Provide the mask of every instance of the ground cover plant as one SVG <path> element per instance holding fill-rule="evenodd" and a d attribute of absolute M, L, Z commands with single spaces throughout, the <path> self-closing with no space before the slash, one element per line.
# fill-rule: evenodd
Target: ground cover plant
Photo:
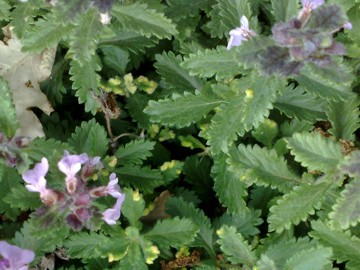
<path fill-rule="evenodd" d="M 96 0 L 0 0 L 0 19 L 2 30 L 0 52 L 0 269 L 197 269 L 201 270 L 232 269 L 276 270 L 285 269 L 360 269 L 360 159 L 359 142 L 360 2 L 356 0 Z"/>

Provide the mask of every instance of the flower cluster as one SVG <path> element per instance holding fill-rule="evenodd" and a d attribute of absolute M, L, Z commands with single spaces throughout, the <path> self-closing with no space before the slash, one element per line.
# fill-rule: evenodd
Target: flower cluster
<path fill-rule="evenodd" d="M 36 164 L 33 169 L 29 170 L 23 174 L 23 180 L 27 183 L 26 188 L 31 192 L 39 192 L 41 199 L 45 206 L 37 211 L 39 215 L 45 215 L 48 213 L 52 213 L 54 209 L 66 214 L 66 223 L 74 230 L 80 230 L 89 223 L 92 217 L 100 216 L 99 210 L 91 204 L 95 199 L 109 195 L 117 200 L 114 207 L 106 210 L 101 214 L 104 221 L 110 225 L 115 224 L 120 217 L 120 210 L 125 197 L 118 184 L 118 180 L 114 172 L 109 177 L 110 180 L 107 186 L 93 187 L 88 186 L 88 179 L 97 171 L 103 168 L 100 157 L 89 158 L 87 154 L 75 155 L 70 155 L 66 150 L 63 157 L 58 163 L 58 169 L 65 174 L 65 190 L 62 191 L 46 188 L 47 182 L 45 177 L 49 169 L 48 159 L 42 158 L 41 162 Z"/>
<path fill-rule="evenodd" d="M 4 241 L 0 241 L 0 270 L 26 270 L 28 269 L 27 264 L 28 264 L 34 260 L 35 255 L 33 251 L 25 249 L 12 245 L 11 245 Z"/>

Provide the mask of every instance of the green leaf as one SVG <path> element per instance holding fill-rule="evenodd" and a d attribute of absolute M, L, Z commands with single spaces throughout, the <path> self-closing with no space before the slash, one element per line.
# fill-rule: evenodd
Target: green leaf
<path fill-rule="evenodd" d="M 129 54 L 129 52 L 117 46 L 109 45 L 108 46 L 102 47 L 101 50 L 103 52 L 104 56 L 102 59 L 103 63 L 115 70 L 118 73 L 123 76 L 126 74 L 126 68 L 130 61 Z"/>
<path fill-rule="evenodd" d="M 146 238 L 157 243 L 160 247 L 165 249 L 169 246 L 176 248 L 179 248 L 190 243 L 194 240 L 195 236 L 198 231 L 198 227 L 192 223 L 190 219 L 182 218 L 182 219 L 177 217 L 170 219 L 165 219 L 162 221 L 158 221 L 152 229 L 143 235 Z"/>
<path fill-rule="evenodd" d="M 285 139 L 287 142 L 293 156 L 295 156 L 295 160 L 299 162 L 310 170 L 319 170 L 323 172 L 327 172 L 332 171 L 336 168 L 339 162 L 343 160 L 343 154 L 340 145 L 332 140 L 321 136 L 321 134 L 317 133 L 296 133 L 290 138 Z"/>
<path fill-rule="evenodd" d="M 0 20 L 8 19 L 10 12 L 11 6 L 8 4 L 6 0 L 0 0 Z"/>
<path fill-rule="evenodd" d="M 3 201 L 10 205 L 11 205 L 12 208 L 18 208 L 23 211 L 29 210 L 29 209 L 33 210 L 38 207 L 42 205 L 41 200 L 40 202 L 39 194 L 36 192 L 30 192 L 22 185 L 20 185 L 15 187 L 11 188 L 10 192 L 3 198 Z"/>
<path fill-rule="evenodd" d="M 223 46 L 219 46 L 215 49 L 207 49 L 203 51 L 198 50 L 196 54 L 191 54 L 183 60 L 185 61 L 180 65 L 184 68 L 190 70 L 190 75 L 194 76 L 198 76 L 202 78 L 209 78 L 215 75 L 216 80 L 220 80 L 227 79 L 233 77 L 238 74 L 243 73 L 243 69 L 239 65 L 239 60 L 237 56 L 237 50 L 228 50 Z"/>
<path fill-rule="evenodd" d="M 85 111 L 90 112 L 94 115 L 100 107 L 100 103 L 96 99 L 94 95 L 98 93 L 98 89 L 100 77 L 97 72 L 102 69 L 98 63 L 98 57 L 94 56 L 88 61 L 82 65 L 78 61 L 74 60 L 70 61 L 71 66 L 69 72 L 71 76 L 70 78 L 73 82 L 72 88 L 76 91 L 76 95 L 79 99 L 79 103 L 85 103 Z"/>
<path fill-rule="evenodd" d="M 155 55 L 156 62 L 154 65 L 164 81 L 171 87 L 182 92 L 187 91 L 194 91 L 194 89 L 200 90 L 203 86 L 203 82 L 199 79 L 195 77 L 189 75 L 188 71 L 179 65 L 182 61 L 182 56 L 175 56 L 172 52 L 166 53 L 164 52 L 163 54 L 159 54 Z"/>
<path fill-rule="evenodd" d="M 221 38 L 230 31 L 230 30 L 240 26 L 240 19 L 243 15 L 247 17 L 250 21 L 250 25 L 253 25 L 250 19 L 252 16 L 252 12 L 251 8 L 250 1 L 246 0 L 218 0 L 216 6 L 215 4 L 210 12 L 211 21 L 207 23 L 207 28 L 209 30 L 212 37 L 217 37 Z"/>
<path fill-rule="evenodd" d="M 14 207 L 10 204 L 6 202 L 5 202 L 4 198 L 8 195 L 9 191 L 10 190 L 15 187 L 19 187 L 22 185 L 19 183 L 23 182 L 18 172 L 13 168 L 11 168 L 7 166 L 3 166 L 2 171 L 1 179 L 0 198 L 0 213 L 4 215 L 7 218 L 13 221 L 15 221 L 18 216 L 19 214 L 20 216 L 20 209 L 16 207 Z"/>
<path fill-rule="evenodd" d="M 243 237 L 240 233 L 237 233 L 235 228 L 224 225 L 217 232 L 218 237 L 219 235 L 219 240 L 216 242 L 220 245 L 220 249 L 224 252 L 224 255 L 234 264 L 243 264 L 249 267 L 251 267 L 255 264 L 256 258 L 253 252 L 251 247 L 248 243 Z"/>
<path fill-rule="evenodd" d="M 82 122 L 80 127 L 77 127 L 69 140 L 69 145 L 73 147 L 74 150 L 78 153 L 86 153 L 90 156 L 103 156 L 107 152 L 108 146 L 107 134 L 104 128 L 97 123 L 94 118 L 87 122 Z"/>
<path fill-rule="evenodd" d="M 8 84 L 5 80 L 0 77 L 0 131 L 4 133 L 6 137 L 11 138 L 15 133 L 15 132 L 19 126 L 16 113 L 15 108 L 12 101 L 12 96 L 9 89 Z"/>
<path fill-rule="evenodd" d="M 122 191 L 125 193 L 125 200 L 122 205 L 121 209 L 121 213 L 127 218 L 131 226 L 141 229 L 142 225 L 140 221 L 139 220 L 142 215 L 143 217 L 145 206 L 145 202 L 141 195 L 140 195 L 138 191 L 134 191 L 126 188 Z"/>
<path fill-rule="evenodd" d="M 59 141 L 52 139 L 39 138 L 35 138 L 23 151 L 27 153 L 29 157 L 37 161 L 41 161 L 42 157 L 47 157 L 48 159 L 53 155 L 57 157 L 54 157 L 58 159 L 64 154 L 64 150 L 71 151 L 72 151 L 72 149 L 67 143 L 63 143 Z"/>
<path fill-rule="evenodd" d="M 293 119 L 289 122 L 286 121 L 281 124 L 280 128 L 280 132 L 282 137 L 290 137 L 295 133 L 308 132 L 312 130 L 313 130 L 314 127 L 308 122 L 306 121 L 300 121 L 296 119 Z"/>
<path fill-rule="evenodd" d="M 354 98 L 354 95 L 351 91 L 351 84 L 353 80 L 353 77 L 351 69 L 343 64 L 336 68 L 332 65 L 325 69 L 321 69 L 313 64 L 309 63 L 301 69 L 301 75 L 296 78 L 300 85 L 306 89 L 306 91 L 314 95 L 331 100 L 337 101 L 342 100 L 348 100 Z"/>
<path fill-rule="evenodd" d="M 248 209 L 244 200 L 247 194 L 246 185 L 237 177 L 230 171 L 226 162 L 227 157 L 225 154 L 221 154 L 214 159 L 214 164 L 211 171 L 215 181 L 214 185 L 214 189 L 220 201 L 225 208 L 226 206 L 229 213 L 244 213 L 248 211 Z"/>
<path fill-rule="evenodd" d="M 310 122 L 314 122 L 318 120 L 326 120 L 325 110 L 326 111 L 327 104 L 326 100 L 322 100 L 316 97 L 309 93 L 306 93 L 302 87 L 297 87 L 289 86 L 277 96 L 274 105 L 278 110 L 286 115 L 291 118 L 295 118 L 299 120 L 305 120 Z"/>
<path fill-rule="evenodd" d="M 142 164 L 144 160 L 148 159 L 147 158 L 152 156 L 151 152 L 154 148 L 155 144 L 155 142 L 148 141 L 142 140 L 134 140 L 123 146 L 120 146 L 115 155 L 118 159 L 118 164 L 123 164 L 121 165 L 130 164 Z"/>
<path fill-rule="evenodd" d="M 285 265 L 284 270 L 306 270 L 310 269 L 317 270 L 323 270 L 325 266 L 331 264 L 330 258 L 332 255 L 332 249 L 320 246 L 316 246 L 318 247 L 301 251 L 293 256 L 287 261 Z"/>
<path fill-rule="evenodd" d="M 329 213 L 329 217 L 331 218 L 330 224 L 335 228 L 340 228 L 344 230 L 348 229 L 350 225 L 354 226 L 360 222 L 360 200 L 359 196 L 360 192 L 360 182 L 358 178 L 356 178 L 346 185 L 344 189 L 340 194 L 336 201 L 336 205 L 333 205 L 333 212 Z"/>
<path fill-rule="evenodd" d="M 327 183 L 323 183 L 310 185 L 311 184 L 303 184 L 300 186 L 296 186 L 293 190 L 286 194 L 279 200 L 278 200 L 276 205 L 272 206 L 270 209 L 270 214 L 268 218 L 269 226 L 269 231 L 275 231 L 275 230 L 279 233 L 285 229 L 289 229 L 292 224 L 296 225 L 303 221 L 307 220 L 308 216 L 315 214 L 315 209 L 319 209 L 324 198 L 326 192 L 330 187 L 332 183 Z"/>
<path fill-rule="evenodd" d="M 353 151 L 351 154 L 346 156 L 343 162 L 339 166 L 342 172 L 347 174 L 352 177 L 358 178 L 360 175 L 360 151 Z"/>
<path fill-rule="evenodd" d="M 278 0 L 272 0 L 271 2 L 273 10 L 273 14 L 277 22 L 281 21 L 285 22 L 297 16 L 299 10 L 299 6 L 298 1 Z"/>
<path fill-rule="evenodd" d="M 331 101 L 330 102 L 327 113 L 328 118 L 333 126 L 329 130 L 330 133 L 335 136 L 336 140 L 341 139 L 353 141 L 356 139 L 354 133 L 360 126 L 359 120 L 360 112 L 358 107 L 360 103 L 359 99 L 355 98 L 355 99 L 345 101 L 341 101 L 337 102 Z"/>
<path fill-rule="evenodd" d="M 121 27 L 129 31 L 134 31 L 144 36 L 149 37 L 153 35 L 159 38 L 166 38 L 170 39 L 172 35 L 176 35 L 177 31 L 175 27 L 170 20 L 165 17 L 163 13 L 159 13 L 155 10 L 147 8 L 147 5 L 135 3 L 131 5 L 114 5 L 112 10 L 112 14 L 117 20 Z"/>
<path fill-rule="evenodd" d="M 211 227 L 211 223 L 209 218 L 205 216 L 204 212 L 202 210 L 195 208 L 194 204 L 187 202 L 182 198 L 170 197 L 166 205 L 166 212 L 173 217 L 177 216 L 186 218 L 191 219 L 192 222 L 198 226 L 199 230 L 198 234 L 196 236 L 194 242 L 190 245 L 196 247 L 198 246 L 203 247 L 212 258 L 216 258 L 216 253 L 214 249 L 213 242 L 213 230 Z"/>
<path fill-rule="evenodd" d="M 243 181 L 250 185 L 254 183 L 265 186 L 269 185 L 273 188 L 277 188 L 280 192 L 287 192 L 295 185 L 299 184 L 300 181 L 296 175 L 289 170 L 285 161 L 283 158 L 278 156 L 275 150 L 269 150 L 265 148 L 261 148 L 256 145 L 252 147 L 241 144 L 236 148 L 234 147 L 230 152 L 230 157 L 229 161 L 230 165 L 230 170 Z"/>
<path fill-rule="evenodd" d="M 133 119 L 133 121 L 136 121 L 139 128 L 143 128 L 147 129 L 149 128 L 151 124 L 149 115 L 144 112 L 144 110 L 148 104 L 148 103 L 151 98 L 149 95 L 136 91 L 136 93 L 130 96 L 127 101 L 127 106 L 129 113 Z"/>
<path fill-rule="evenodd" d="M 222 99 L 203 89 L 202 91 L 197 91 L 193 94 L 186 92 L 182 95 L 174 93 L 171 98 L 157 101 L 150 101 L 148 107 L 143 111 L 149 115 L 152 122 L 160 122 L 164 125 L 175 126 L 180 128 L 183 127 L 188 126 L 192 123 L 196 122 L 203 118 L 212 110 L 220 105 L 223 101 Z"/>
<path fill-rule="evenodd" d="M 264 122 L 260 123 L 258 127 L 254 130 L 251 133 L 254 138 L 258 141 L 264 145 L 269 148 L 272 146 L 273 141 L 278 134 L 278 126 L 276 122 L 272 120 L 268 119 L 265 119 Z"/>
<path fill-rule="evenodd" d="M 243 136 L 246 131 L 250 131 L 253 127 L 257 127 L 269 114 L 272 104 L 275 99 L 276 91 L 280 81 L 269 78 L 265 78 L 261 80 L 255 79 L 254 75 L 247 86 L 241 79 L 234 82 L 234 84 L 238 86 L 239 96 L 235 97 L 227 103 L 223 104 L 212 119 L 212 123 L 210 129 L 207 134 L 209 137 L 208 143 L 211 148 L 211 152 L 215 154 L 221 151 L 228 152 L 229 148 L 238 136 Z"/>
<path fill-rule="evenodd" d="M 79 232 L 76 234 L 72 234 L 69 238 L 65 240 L 64 245 L 67 250 L 67 254 L 74 258 L 94 258 L 98 257 L 102 255 L 100 251 L 102 247 L 107 244 L 108 237 L 104 236 L 103 234 L 99 234 L 95 232 Z"/>
<path fill-rule="evenodd" d="M 314 11 L 310 19 L 309 23 L 311 27 L 314 27 L 324 32 L 333 32 L 338 30 L 347 22 L 347 18 L 346 13 L 342 11 L 341 7 L 335 4 L 336 5 L 321 5 L 317 8 Z"/>
<path fill-rule="evenodd" d="M 312 221 L 311 225 L 313 229 L 309 234 L 316 239 L 317 239 L 324 245 L 331 247 L 333 250 L 333 258 L 337 260 L 338 262 L 342 262 L 350 260 L 347 264 L 356 264 L 358 268 L 360 265 L 360 239 L 354 236 L 351 236 L 339 230 L 331 229 L 327 225 L 320 221 Z"/>
<path fill-rule="evenodd" d="M 349 36 L 350 37 L 358 43 L 360 40 L 360 7 L 360 3 L 357 3 L 355 6 L 353 2 L 352 1 L 353 6 L 348 12 L 347 14 L 349 18 L 349 20 L 352 24 L 353 27 L 352 30 L 347 33 Z"/>
<path fill-rule="evenodd" d="M 260 260 L 258 260 L 256 265 L 256 269 L 261 270 L 276 270 L 278 269 L 275 264 L 273 260 L 272 260 L 268 257 L 262 254 Z"/>
<path fill-rule="evenodd" d="M 97 45 L 103 26 L 100 20 L 98 11 L 92 8 L 82 15 L 76 23 L 76 28 L 74 31 L 73 35 L 70 36 L 69 51 L 71 55 L 72 59 L 76 60 L 82 67 L 86 62 L 91 61 L 93 56 L 94 56 Z"/>

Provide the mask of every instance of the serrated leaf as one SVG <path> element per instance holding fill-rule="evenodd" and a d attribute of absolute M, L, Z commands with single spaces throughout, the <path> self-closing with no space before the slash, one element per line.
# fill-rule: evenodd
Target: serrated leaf
<path fill-rule="evenodd" d="M 142 140 L 134 140 L 121 147 L 119 147 L 119 148 L 115 154 L 115 155 L 118 159 L 118 164 L 142 164 L 144 160 L 145 160 L 152 155 L 151 151 L 154 149 L 155 143 L 155 142 L 148 141 Z"/>
<path fill-rule="evenodd" d="M 243 84 L 242 79 L 234 83 L 238 86 L 239 95 L 235 97 L 227 103 L 223 104 L 212 119 L 212 123 L 210 129 L 207 134 L 209 137 L 208 143 L 211 148 L 211 152 L 215 154 L 221 151 L 226 153 L 233 142 L 239 136 L 243 136 L 245 132 L 249 131 L 254 127 L 256 128 L 269 114 L 273 101 L 275 100 L 276 90 L 279 86 L 279 81 L 275 79 L 267 78 L 255 81 L 255 76 L 250 79 L 249 85 Z M 248 88 L 244 89 L 246 85 Z"/>
<path fill-rule="evenodd" d="M 176 21 L 181 20 L 179 19 L 189 17 L 193 17 L 196 15 L 200 12 L 200 9 L 204 9 L 205 8 L 209 5 L 208 1 L 200 0 L 167 0 L 168 7 L 166 8 L 165 13 L 168 17 Z"/>
<path fill-rule="evenodd" d="M 349 18 L 349 20 L 352 24 L 353 27 L 351 31 L 347 31 L 349 32 L 347 34 L 358 43 L 360 40 L 360 17 L 360 11 L 359 6 L 360 8 L 360 3 L 355 4 L 352 2 L 353 7 L 349 10 L 347 14 Z"/>
<path fill-rule="evenodd" d="M 152 122 L 159 122 L 164 125 L 175 126 L 181 128 L 189 125 L 205 117 L 209 112 L 223 103 L 223 100 L 208 91 L 202 90 L 204 91 L 197 91 L 193 94 L 186 92 L 182 95 L 175 93 L 169 98 L 157 101 L 150 101 L 148 107 L 143 111 L 149 115 Z"/>
<path fill-rule="evenodd" d="M 182 92 L 187 91 L 193 91 L 196 89 L 200 90 L 203 86 L 203 82 L 199 79 L 195 77 L 189 75 L 188 71 L 179 65 L 182 61 L 182 56 L 175 56 L 172 52 L 166 53 L 164 52 L 163 54 L 159 54 L 155 55 L 156 62 L 154 65 L 164 81 L 169 84 L 172 88 L 176 89 Z"/>
<path fill-rule="evenodd" d="M 129 54 L 129 52 L 123 49 L 118 46 L 110 45 L 108 45 L 101 48 L 102 53 L 103 52 L 104 56 L 102 59 L 103 63 L 104 63 L 122 76 L 126 75 L 126 68 L 130 61 Z"/>
<path fill-rule="evenodd" d="M 74 258 L 94 258 L 98 257 L 102 255 L 100 251 L 102 246 L 106 245 L 108 238 L 102 234 L 94 232 L 79 232 L 76 234 L 72 235 L 67 239 L 65 240 L 64 245 L 67 250 L 67 254 Z"/>
<path fill-rule="evenodd" d="M 48 158 L 55 153 L 59 157 L 63 155 L 64 151 L 64 150 L 71 151 L 72 149 L 67 143 L 63 143 L 59 141 L 52 139 L 39 138 L 35 138 L 23 151 L 27 153 L 29 157 L 37 161 L 40 161 L 42 157 L 46 157 Z"/>
<path fill-rule="evenodd" d="M 18 186 L 11 188 L 10 192 L 3 198 L 3 201 L 10 205 L 11 205 L 12 208 L 18 208 L 23 211 L 31 209 L 32 210 L 42 205 L 41 201 L 39 197 L 39 194 L 35 192 L 29 192 L 25 187 L 21 185 L 22 186 Z"/>
<path fill-rule="evenodd" d="M 170 219 L 166 219 L 162 221 L 158 221 L 152 229 L 143 235 L 146 238 L 157 243 L 160 247 L 165 248 L 169 246 L 176 248 L 179 248 L 190 243 L 194 240 L 195 236 L 198 231 L 198 227 L 192 223 L 190 219 L 182 218 L 182 219 L 177 217 Z"/>
<path fill-rule="evenodd" d="M 325 266 L 331 264 L 330 258 L 332 255 L 332 249 L 320 246 L 316 246 L 318 247 L 301 251 L 293 256 L 287 261 L 285 265 L 284 270 L 306 270 L 310 269 L 315 270 L 323 270 Z"/>
<path fill-rule="evenodd" d="M 359 99 L 355 98 L 355 99 L 345 101 L 341 101 L 337 102 L 331 101 L 329 103 L 327 114 L 328 118 L 332 125 L 332 126 L 329 130 L 330 133 L 335 136 L 336 139 L 341 139 L 353 141 L 356 139 L 354 133 L 359 127 L 360 129 L 360 124 L 359 120 L 360 112 L 358 107 L 360 103 Z"/>
<path fill-rule="evenodd" d="M 273 260 L 272 260 L 268 257 L 262 254 L 260 260 L 258 260 L 256 265 L 256 269 L 261 270 L 278 270 L 278 269 L 275 264 Z"/>
<path fill-rule="evenodd" d="M 273 10 L 272 12 L 277 22 L 282 21 L 284 22 L 296 17 L 299 10 L 299 5 L 297 1 L 279 0 L 272 0 L 271 2 Z"/>
<path fill-rule="evenodd" d="M 70 37 L 69 48 L 69 52 L 74 60 L 76 60 L 82 67 L 87 61 L 91 61 L 91 59 L 95 54 L 99 37 L 103 28 L 103 25 L 100 21 L 98 11 L 92 8 L 80 17 L 76 24 L 76 27 L 73 34 Z"/>
<path fill-rule="evenodd" d="M 130 226 L 135 226 L 133 227 L 141 228 L 142 226 L 141 222 L 139 220 L 142 215 L 143 217 L 145 206 L 145 202 L 141 195 L 140 195 L 138 191 L 134 191 L 130 189 L 124 189 L 125 196 L 125 200 L 121 208 L 121 212 L 128 220 L 130 224 Z"/>
<path fill-rule="evenodd" d="M 360 192 L 360 182 L 358 178 L 356 178 L 346 185 L 344 189 L 340 194 L 336 201 L 336 203 L 333 207 L 333 211 L 329 214 L 330 220 L 331 218 L 330 224 L 335 228 L 340 228 L 344 230 L 348 229 L 350 225 L 354 226 L 360 222 L 360 200 L 359 196 Z"/>
<path fill-rule="evenodd" d="M 269 226 L 269 231 L 275 231 L 275 230 L 279 233 L 285 229 L 289 229 L 291 225 L 296 225 L 305 220 L 311 215 L 315 213 L 315 209 L 320 209 L 321 203 L 325 196 L 326 191 L 330 188 L 331 184 L 324 182 L 316 185 L 304 184 L 300 186 L 296 186 L 293 190 L 286 194 L 279 200 L 278 200 L 276 205 L 272 206 L 270 209 L 270 214 L 268 218 Z"/>
<path fill-rule="evenodd" d="M 340 145 L 334 141 L 328 138 L 323 137 L 318 133 L 296 133 L 290 138 L 285 139 L 287 142 L 293 156 L 295 156 L 295 160 L 299 162 L 310 170 L 319 170 L 325 172 L 333 171 L 342 160 L 344 156 L 341 149 Z"/>
<path fill-rule="evenodd" d="M 5 80 L 0 77 L 0 131 L 4 133 L 6 137 L 11 138 L 15 133 L 19 125 L 16 113 L 15 108 L 12 102 L 12 96 L 9 89 L 8 84 Z"/>
<path fill-rule="evenodd" d="M 293 119 L 289 122 L 283 122 L 280 127 L 280 132 L 282 137 L 291 137 L 294 133 L 309 132 L 314 129 L 313 128 L 313 127 L 309 122 L 305 121 L 300 121 L 296 119 Z"/>
<path fill-rule="evenodd" d="M 347 174 L 352 177 L 354 177 L 356 178 L 360 176 L 360 151 L 353 151 L 351 154 L 346 156 L 344 160 L 340 165 L 339 167 L 342 172 Z"/>
<path fill-rule="evenodd" d="M 214 164 L 211 171 L 214 177 L 214 189 L 220 201 L 225 208 L 226 206 L 229 213 L 244 213 L 248 211 L 244 198 L 247 194 L 246 185 L 237 177 L 230 171 L 226 162 L 227 157 L 224 153 L 220 155 L 215 157 Z"/>
<path fill-rule="evenodd" d="M 185 61 L 180 65 L 184 68 L 189 70 L 190 74 L 194 76 L 198 76 L 202 78 L 209 78 L 215 75 L 216 80 L 220 80 L 227 79 L 233 77 L 238 74 L 243 73 L 243 69 L 239 65 L 239 60 L 237 56 L 237 50 L 226 50 L 226 47 L 220 46 L 215 49 L 206 49 L 203 51 L 198 50 L 196 54 L 191 54 L 183 60 Z"/>
<path fill-rule="evenodd" d="M 337 69 L 335 65 L 328 67 L 330 68 L 323 69 L 319 68 L 313 64 L 309 63 L 303 67 L 300 75 L 296 77 L 296 78 L 300 85 L 306 89 L 306 91 L 314 95 L 331 100 L 337 101 L 342 100 L 348 100 L 354 98 L 354 95 L 351 91 L 351 84 L 353 80 L 353 76 L 351 73 L 351 69 L 343 64 L 341 64 Z"/>
<path fill-rule="evenodd" d="M 335 5 L 320 5 L 319 7 L 315 9 L 310 19 L 310 26 L 313 27 L 320 29 L 321 31 L 332 32 L 336 31 L 342 27 L 347 21 L 346 13 L 344 13 L 340 7 L 341 6 Z"/>
<path fill-rule="evenodd" d="M 248 243 L 243 237 L 240 233 L 237 233 L 235 228 L 224 225 L 217 232 L 218 237 L 219 235 L 219 240 L 216 241 L 220 246 L 220 248 L 223 252 L 226 257 L 234 264 L 243 264 L 249 267 L 253 266 L 256 260 L 255 254 L 253 252 L 251 247 Z"/>
<path fill-rule="evenodd" d="M 9 219 L 13 221 L 15 221 L 17 217 L 21 213 L 19 208 L 13 207 L 8 203 L 4 201 L 4 199 L 8 194 L 10 189 L 14 187 L 19 187 L 22 180 L 18 172 L 13 168 L 11 168 L 7 166 L 3 166 L 1 170 L 2 170 L 2 174 L 0 193 L 0 213 L 2 214 Z"/>
<path fill-rule="evenodd" d="M 278 134 L 278 126 L 276 122 L 270 119 L 266 119 L 261 123 L 260 123 L 258 127 L 252 131 L 252 135 L 256 140 L 264 145 L 269 148 L 272 146 L 273 141 Z"/>
<path fill-rule="evenodd" d="M 235 147 L 229 152 L 230 157 L 229 161 L 230 165 L 230 170 L 235 173 L 236 176 L 240 177 L 241 181 L 245 181 L 249 185 L 255 183 L 259 185 L 270 186 L 277 189 L 282 192 L 287 192 L 295 185 L 299 184 L 300 182 L 299 178 L 289 170 L 285 161 L 283 158 L 278 156 L 275 150 L 269 150 L 265 148 L 261 148 L 257 145 L 251 146 L 246 146 L 242 144 L 235 148 Z"/>
<path fill-rule="evenodd" d="M 94 56 L 88 61 L 82 65 L 78 61 L 74 60 L 70 61 L 71 65 L 69 72 L 71 76 L 70 78 L 73 82 L 72 88 L 76 91 L 76 95 L 79 99 L 79 103 L 85 103 L 85 111 L 90 112 L 94 115 L 100 106 L 99 102 L 95 98 L 93 91 L 97 94 L 99 83 L 100 77 L 97 72 L 101 70 L 101 68 L 98 63 L 98 57 Z"/>
<path fill-rule="evenodd" d="M 310 122 L 314 122 L 318 120 L 325 120 L 326 118 L 325 112 L 327 105 L 327 101 L 317 98 L 309 93 L 306 93 L 302 87 L 293 88 L 293 86 L 289 86 L 283 90 L 280 95 L 277 96 L 274 106 L 281 112 L 291 118 L 295 118 L 299 120 L 305 120 Z"/>
<path fill-rule="evenodd" d="M 135 3 L 131 5 L 115 5 L 112 10 L 112 15 L 116 18 L 118 23 L 125 29 L 129 31 L 134 31 L 143 35 L 149 37 L 153 35 L 159 38 L 169 38 L 173 35 L 177 35 L 177 31 L 175 27 L 169 19 L 165 17 L 163 13 L 158 13 L 156 10 L 150 9 L 144 4 Z"/>
<path fill-rule="evenodd" d="M 11 7 L 7 2 L 6 0 L 1 0 L 0 3 L 0 20 L 8 19 L 10 12 Z"/>
<path fill-rule="evenodd" d="M 209 14 L 211 18 L 210 22 L 208 22 L 207 27 L 212 37 L 217 37 L 221 38 L 230 31 L 230 30 L 240 26 L 240 19 L 244 14 L 249 20 L 252 16 L 252 12 L 251 8 L 250 1 L 246 0 L 218 0 L 216 6 L 215 4 Z"/>
<path fill-rule="evenodd" d="M 333 256 L 338 262 L 342 262 L 350 260 L 351 261 L 347 263 L 353 263 L 360 267 L 360 239 L 354 236 L 351 236 L 339 230 L 332 229 L 322 222 L 320 221 L 312 221 L 311 225 L 313 229 L 309 234 L 316 239 L 317 239 L 323 244 L 332 248 L 333 250 Z"/>
<path fill-rule="evenodd" d="M 108 143 L 107 134 L 104 128 L 97 123 L 94 118 L 87 122 L 82 122 L 80 127 L 77 127 L 69 140 L 69 145 L 78 153 L 86 153 L 90 156 L 103 156 L 107 151 L 108 147 Z"/>

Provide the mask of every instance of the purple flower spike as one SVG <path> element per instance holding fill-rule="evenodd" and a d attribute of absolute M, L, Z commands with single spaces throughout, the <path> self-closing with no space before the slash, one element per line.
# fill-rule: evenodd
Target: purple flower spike
<path fill-rule="evenodd" d="M 66 187 L 69 193 L 72 194 L 75 192 L 77 182 L 76 173 L 80 171 L 81 167 L 81 165 L 88 161 L 88 157 L 87 154 L 75 155 L 70 155 L 66 150 L 64 156 L 58 163 L 58 169 L 66 175 Z"/>
<path fill-rule="evenodd" d="M 240 46 L 242 42 L 250 39 L 251 37 L 256 35 L 257 34 L 253 31 L 249 29 L 249 24 L 248 19 L 244 16 L 242 16 L 240 22 L 241 26 L 232 30 L 229 32 L 230 36 L 230 38 L 227 46 L 227 50 L 229 50 L 233 47 L 238 46 Z"/>
<path fill-rule="evenodd" d="M 116 219 L 117 221 L 120 217 L 120 211 L 123 201 L 124 203 L 125 198 L 125 194 L 123 194 L 119 193 L 119 195 L 115 204 L 113 207 L 108 209 L 103 212 L 103 216 L 102 218 L 107 224 L 112 225 L 116 224 Z"/>
<path fill-rule="evenodd" d="M 0 258 L 0 269 L 3 270 L 27 270 L 28 268 L 27 264 L 34 260 L 35 256 L 35 254 L 33 251 L 25 249 L 12 245 L 11 245 L 4 241 L 0 241 L 0 254 L 1 254 L 3 258 Z"/>

